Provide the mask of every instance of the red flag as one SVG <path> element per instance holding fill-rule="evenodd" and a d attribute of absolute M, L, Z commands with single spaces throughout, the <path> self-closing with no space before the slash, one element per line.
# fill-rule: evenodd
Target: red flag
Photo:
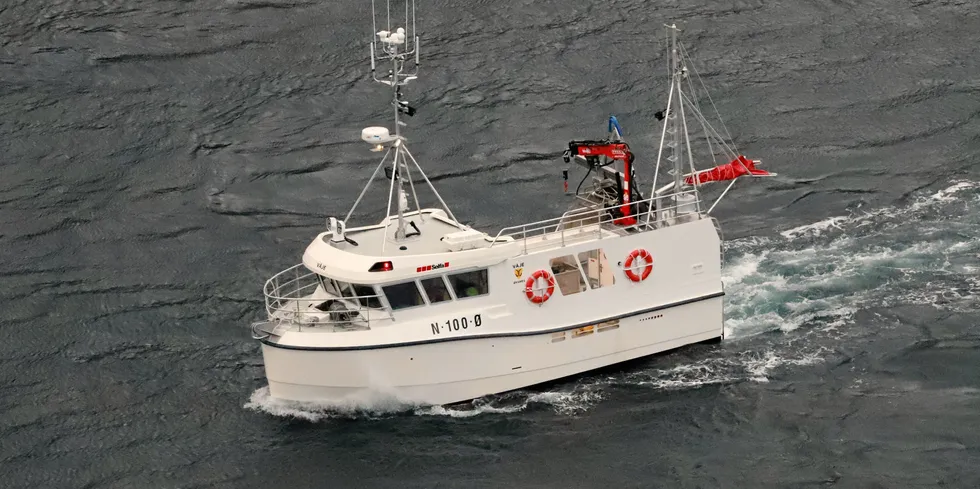
<path fill-rule="evenodd" d="M 715 181 L 721 181 L 732 180 L 738 177 L 746 175 L 759 176 L 772 176 L 773 174 L 767 171 L 755 168 L 756 161 L 747 159 L 744 155 L 740 155 L 729 163 L 721 165 L 709 170 L 700 171 L 695 173 L 699 184 Z M 693 176 L 688 175 L 685 179 L 685 183 L 689 185 L 694 183 Z"/>

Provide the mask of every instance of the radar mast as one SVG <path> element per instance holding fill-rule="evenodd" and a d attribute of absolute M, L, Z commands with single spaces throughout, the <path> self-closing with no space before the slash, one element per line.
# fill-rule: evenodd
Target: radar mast
<path fill-rule="evenodd" d="M 408 125 L 400 119 L 403 114 L 408 117 L 414 116 L 416 109 L 403 99 L 402 87 L 417 79 L 420 65 L 420 38 L 416 29 L 415 0 L 386 0 L 383 13 L 376 5 L 376 0 L 372 0 L 372 37 L 370 45 L 370 59 L 372 78 L 375 82 L 389 86 L 391 90 L 394 133 L 385 127 L 377 126 L 368 127 L 362 130 L 361 139 L 373 145 L 372 151 L 387 151 L 343 221 L 339 224 L 331 223 L 335 237 L 334 242 L 343 241 L 343 222 L 348 221 L 382 167 L 389 182 L 387 217 L 398 219 L 393 239 L 397 242 L 403 241 L 417 234 L 408 230 L 405 214 L 410 208 L 409 197 L 420 217 L 424 220 L 412 176 L 412 171 L 417 171 L 432 191 L 449 217 L 457 227 L 462 227 L 408 149 L 402 128 Z M 388 241 L 388 229 L 386 225 L 382 251 Z M 378 75 L 386 67 L 386 73 Z M 396 208 L 392 211 L 393 200 Z"/>

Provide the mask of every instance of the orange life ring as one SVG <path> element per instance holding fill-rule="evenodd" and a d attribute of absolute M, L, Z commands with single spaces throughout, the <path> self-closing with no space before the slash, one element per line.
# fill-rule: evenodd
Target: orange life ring
<path fill-rule="evenodd" d="M 553 295 L 556 283 L 554 278 L 550 273 L 545 270 L 537 270 L 528 278 L 525 284 L 525 294 L 529 301 L 536 304 L 541 304 L 547 301 Z M 534 287 L 539 278 L 544 278 L 547 283 L 547 288 L 540 294 L 536 291 Z"/>
<path fill-rule="evenodd" d="M 624 271 L 628 278 L 634 282 L 639 282 L 645 280 L 649 276 L 652 271 L 653 264 L 653 260 L 650 254 L 644 249 L 634 249 L 629 255 L 625 262 Z M 638 258 L 642 258 L 646 264 L 642 269 L 642 272 L 639 276 L 634 269 L 633 262 Z"/>

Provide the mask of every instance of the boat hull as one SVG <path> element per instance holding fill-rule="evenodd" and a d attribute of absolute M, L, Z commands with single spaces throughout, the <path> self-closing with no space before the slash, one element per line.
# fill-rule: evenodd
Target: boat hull
<path fill-rule="evenodd" d="M 335 349 L 286 347 L 264 340 L 262 349 L 271 396 L 278 399 L 346 406 L 390 402 L 420 405 L 446 405 L 528 387 L 723 336 L 723 291 L 709 295 L 613 318 L 606 321 L 526 334 L 505 334 L 461 337 L 452 341 L 437 341 L 379 348 Z"/>

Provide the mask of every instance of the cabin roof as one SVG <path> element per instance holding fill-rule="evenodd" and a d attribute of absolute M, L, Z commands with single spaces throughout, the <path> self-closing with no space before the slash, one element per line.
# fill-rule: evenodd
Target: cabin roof
<path fill-rule="evenodd" d="M 521 252 L 512 238 L 504 237 L 491 247 L 494 238 L 480 231 L 458 224 L 447 218 L 443 210 L 425 209 L 404 214 L 407 221 L 416 223 L 415 227 L 407 226 L 408 238 L 396 242 L 397 219 L 393 216 L 376 225 L 348 229 L 344 236 L 350 240 L 335 240 L 331 232 L 320 233 L 307 248 L 303 257 L 303 264 L 312 271 L 334 279 L 361 284 L 376 284 L 418 278 L 439 273 L 450 273 L 478 267 L 485 267 L 500 260 L 515 256 Z M 390 269 L 383 271 L 370 271 L 376 264 L 390 262 Z"/>
<path fill-rule="evenodd" d="M 344 235 L 356 244 L 349 241 L 332 241 L 330 233 L 319 238 L 331 246 L 353 254 L 377 257 L 382 256 L 386 257 L 441 253 L 468 249 L 489 248 L 494 238 L 485 233 L 456 223 L 447 218 L 444 210 L 424 209 L 424 210 L 405 213 L 406 229 L 406 238 L 395 240 L 399 221 L 393 216 L 375 225 L 348 229 Z"/>

